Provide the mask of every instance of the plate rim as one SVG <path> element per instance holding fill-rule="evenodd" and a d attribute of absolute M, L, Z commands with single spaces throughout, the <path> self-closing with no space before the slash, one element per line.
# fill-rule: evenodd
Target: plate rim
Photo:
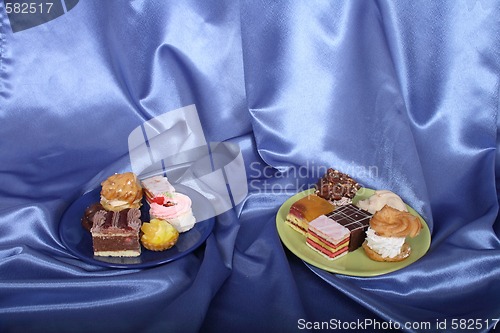
<path fill-rule="evenodd" d="M 415 211 L 412 207 L 405 203 L 410 212 L 421 220 L 422 224 L 422 231 L 427 234 L 427 237 L 423 236 L 424 244 L 421 245 L 425 248 L 420 255 L 419 255 L 411 261 L 406 263 L 403 261 L 397 262 L 394 268 L 384 269 L 376 271 L 367 271 L 363 273 L 357 272 L 353 272 L 352 270 L 335 268 L 335 266 L 329 267 L 311 260 L 302 254 L 296 246 L 283 235 L 284 230 L 291 231 L 298 233 L 290 228 L 280 217 L 287 214 L 283 214 L 286 207 L 299 199 L 315 192 L 313 188 L 312 188 L 297 193 L 290 197 L 281 205 L 276 214 L 276 227 L 278 235 L 283 245 L 295 255 L 307 264 L 331 273 L 357 277 L 372 277 L 391 273 L 402 269 L 416 262 L 426 255 L 430 248 L 431 242 L 432 242 L 430 230 L 427 223 L 418 212 Z M 369 188 L 363 187 L 357 192 L 360 193 L 362 192 L 367 194 L 374 193 L 376 190 Z M 360 201 L 360 196 L 356 195 L 352 202 Z M 375 265 L 380 264 L 391 264 L 373 261 L 371 263 Z M 312 253 L 319 255 L 311 249 L 307 248 Z M 348 257 L 351 253 L 349 253 L 344 257 Z M 355 251 L 363 250 L 360 248 Z M 335 259 L 330 262 L 334 263 Z M 291 230 L 284 229 L 285 227 Z M 305 237 L 303 235 L 298 236 Z"/>
<path fill-rule="evenodd" d="M 205 232 L 201 234 L 200 238 L 188 249 L 168 258 L 155 260 L 141 263 L 116 263 L 99 260 L 81 253 L 74 248 L 67 239 L 64 233 L 65 220 L 70 218 L 67 216 L 72 210 L 77 208 L 78 204 L 83 201 L 86 196 L 92 195 L 99 190 L 99 186 L 97 188 L 87 191 L 80 196 L 69 205 L 66 208 L 60 218 L 58 228 L 58 234 L 61 242 L 69 253 L 88 264 L 109 268 L 130 269 L 139 269 L 157 266 L 169 263 L 181 258 L 191 253 L 203 244 L 213 232 L 213 229 L 215 225 L 215 218 L 214 216 L 201 221 L 197 221 L 194 225 L 201 224 L 209 224 L 204 226 L 206 228 Z M 188 188 L 188 192 L 193 191 L 201 198 L 211 205 L 210 201 L 197 191 L 189 187 L 177 184 L 176 189 L 177 192 L 182 193 Z M 78 224 L 81 228 L 82 237 L 85 231 L 79 222 Z M 81 214 L 83 217 L 84 211 L 82 210 Z M 185 232 L 187 235 L 191 230 Z M 143 246 L 141 245 L 142 249 L 145 250 Z M 135 257 L 129 257 L 132 259 Z M 190 195 L 185 193 L 183 194 Z"/>

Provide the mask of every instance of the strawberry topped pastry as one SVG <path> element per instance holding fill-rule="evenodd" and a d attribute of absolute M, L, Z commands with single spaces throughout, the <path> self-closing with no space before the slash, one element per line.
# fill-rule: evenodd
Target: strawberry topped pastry
<path fill-rule="evenodd" d="M 167 177 L 159 176 L 154 176 L 146 179 L 141 182 L 143 187 L 145 196 L 148 203 L 154 202 L 160 205 L 163 205 L 167 203 L 168 199 L 172 197 L 172 193 L 174 193 L 175 189 L 171 183 L 169 182 Z"/>
<path fill-rule="evenodd" d="M 193 228 L 196 220 L 192 212 L 192 201 L 187 195 L 176 192 L 175 188 L 171 185 L 166 177 L 156 176 L 143 180 L 142 183 L 146 198 L 150 206 L 150 210 L 149 212 L 151 219 L 160 219 L 166 221 L 176 228 L 179 233 L 185 232 Z"/>
<path fill-rule="evenodd" d="M 177 192 L 173 192 L 170 197 L 166 198 L 164 204 L 161 205 L 155 202 L 150 203 L 150 211 L 149 211 L 151 218 L 153 218 L 165 220 L 175 227 L 180 233 L 190 230 L 194 225 L 196 221 L 191 208 L 192 204 L 191 199 L 186 195 Z"/>

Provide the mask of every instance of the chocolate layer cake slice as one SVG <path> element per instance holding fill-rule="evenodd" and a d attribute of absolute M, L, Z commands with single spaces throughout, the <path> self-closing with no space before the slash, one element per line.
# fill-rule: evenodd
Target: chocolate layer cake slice
<path fill-rule="evenodd" d="M 313 194 L 312 194 L 298 200 L 292 204 L 286 218 L 286 223 L 296 231 L 304 235 L 306 234 L 309 222 L 310 222 L 319 216 L 327 214 L 331 212 L 335 209 L 334 205 L 328 201 Z"/>
<path fill-rule="evenodd" d="M 368 212 L 363 210 L 352 204 L 338 207 L 333 213 L 326 215 L 338 223 L 349 229 L 350 233 L 349 252 L 353 251 L 360 247 L 364 241 L 366 237 L 366 230 L 368 229 L 370 220 L 373 215 Z"/>
<path fill-rule="evenodd" d="M 141 255 L 141 247 L 139 237 L 141 222 L 140 218 L 141 214 L 139 209 L 127 209 L 117 212 L 102 210 L 95 213 L 93 217 L 93 225 L 90 231 L 92 235 L 94 256 L 100 256 L 125 257 L 135 257 Z"/>

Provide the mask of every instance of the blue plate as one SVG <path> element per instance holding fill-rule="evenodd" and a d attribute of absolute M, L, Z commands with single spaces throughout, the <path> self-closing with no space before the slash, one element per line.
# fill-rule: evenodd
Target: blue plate
<path fill-rule="evenodd" d="M 100 200 L 100 188 L 98 188 L 86 193 L 69 206 L 63 215 L 59 227 L 59 234 L 63 243 L 72 254 L 84 261 L 88 263 L 100 266 L 116 268 L 136 269 L 150 267 L 170 262 L 187 255 L 203 244 L 212 231 L 215 223 L 212 204 L 205 197 L 196 191 L 188 187 L 177 184 L 176 191 L 185 194 L 191 198 L 194 217 L 203 216 L 212 216 L 202 221 L 198 221 L 192 229 L 186 232 L 180 234 L 177 242 L 173 247 L 167 250 L 159 252 L 150 251 L 142 247 L 141 255 L 137 257 L 108 257 L 94 256 L 93 252 L 92 239 L 90 232 L 86 231 L 81 224 L 81 219 L 87 207 Z M 141 218 L 144 221 L 149 221 L 149 205 L 145 202 L 141 208 L 142 213 Z"/>

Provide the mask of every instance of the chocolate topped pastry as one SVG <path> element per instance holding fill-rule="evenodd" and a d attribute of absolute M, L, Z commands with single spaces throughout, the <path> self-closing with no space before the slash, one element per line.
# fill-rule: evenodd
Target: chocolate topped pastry
<path fill-rule="evenodd" d="M 93 223 L 93 217 L 96 212 L 104 209 L 101 204 L 98 202 L 87 207 L 81 220 L 82 225 L 84 229 L 90 232 L 91 227 L 92 229 Z"/>
<path fill-rule="evenodd" d="M 334 203 L 335 205 L 340 206 L 350 204 L 357 192 L 361 187 L 356 181 L 347 174 L 341 173 L 340 171 L 329 168 L 324 176 L 320 179 L 317 184 L 316 194 L 321 197 Z"/>
<path fill-rule="evenodd" d="M 366 230 L 368 229 L 370 221 L 372 214 L 357 207 L 351 204 L 349 204 L 338 208 L 330 214 L 327 214 L 327 216 L 341 225 L 347 228 L 350 232 L 350 239 L 348 247 L 349 247 L 348 251 L 351 252 L 355 250 L 361 246 L 365 240 L 366 236 Z"/>
<path fill-rule="evenodd" d="M 97 211 L 93 217 L 93 225 L 91 229 L 93 244 L 94 256 L 132 257 L 141 255 L 141 248 L 139 238 L 139 234 L 142 223 L 140 219 L 141 213 L 139 209 L 133 208 L 127 209 L 117 212 L 102 210 Z"/>

